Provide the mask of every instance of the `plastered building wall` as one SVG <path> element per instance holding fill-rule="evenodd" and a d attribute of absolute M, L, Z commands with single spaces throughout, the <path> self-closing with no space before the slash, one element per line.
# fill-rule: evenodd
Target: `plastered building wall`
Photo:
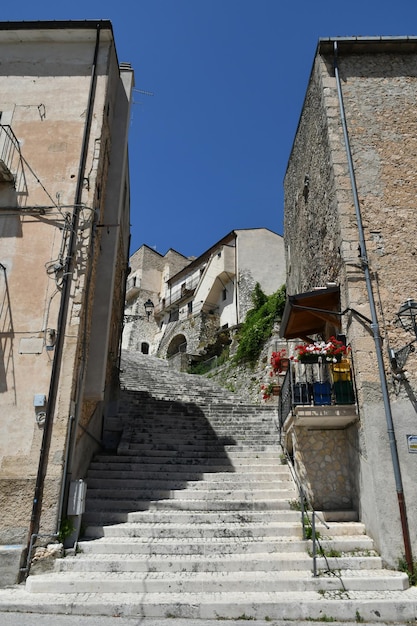
<path fill-rule="evenodd" d="M 266 295 L 270 295 L 279 289 L 286 281 L 286 272 L 284 258 L 284 242 L 281 236 L 265 228 L 239 230 L 235 231 L 237 235 L 237 261 L 238 273 L 237 277 L 238 283 L 238 321 L 242 322 L 245 318 L 247 312 L 253 305 L 251 297 L 254 287 L 258 281 Z"/>
<path fill-rule="evenodd" d="M 400 329 L 396 322 L 396 312 L 406 297 L 414 297 L 416 264 L 414 207 L 416 192 L 414 157 L 417 149 L 415 107 L 417 80 L 415 43 L 350 40 L 339 45 L 338 65 L 353 165 L 383 346 L 386 372 L 413 551 L 417 551 L 417 529 L 414 511 L 417 493 L 415 479 L 417 456 L 409 453 L 406 434 L 414 434 L 417 429 L 415 402 L 417 362 L 413 354 L 408 361 L 409 382 L 393 379 L 387 349 L 405 345 L 413 338 Z M 288 290 L 289 294 L 311 290 L 333 281 L 341 286 L 341 310 L 349 307 L 370 318 L 370 310 L 363 269 L 358 249 L 359 239 L 347 153 L 343 134 L 331 42 L 322 41 L 318 47 L 285 179 L 285 244 L 288 272 Z M 351 345 L 358 395 L 359 422 L 345 433 L 351 471 L 351 483 L 358 496 L 359 514 L 387 561 L 395 565 L 404 552 L 396 489 L 376 358 L 375 344 L 369 323 L 351 313 L 342 317 L 342 329 Z"/>
<path fill-rule="evenodd" d="M 0 524 L 0 544 L 19 544 L 24 552 L 30 532 L 53 535 L 66 512 L 65 486 L 68 476 L 79 478 L 97 444 L 85 433 L 86 429 L 98 434 L 118 359 L 129 236 L 129 209 L 127 143 L 130 97 L 133 73 L 129 65 L 119 69 L 110 22 L 74 23 L 30 23 L 0 24 L 0 111 L 5 112 L 0 118 L 0 159 L 13 174 L 12 180 L 0 180 L 0 296 L 1 300 L 0 343 L 0 503 L 3 512 Z M 6 134 L 16 138 L 16 161 L 9 161 L 1 150 Z M 34 494 L 41 456 L 43 461 L 38 497 Z M 3 576 L 0 558 L 0 585 L 11 581 Z M 34 522 L 30 523 L 35 499 L 38 503 Z"/>

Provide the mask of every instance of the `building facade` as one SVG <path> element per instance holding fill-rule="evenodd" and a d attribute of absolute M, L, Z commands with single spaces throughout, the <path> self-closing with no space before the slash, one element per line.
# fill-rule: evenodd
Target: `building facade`
<path fill-rule="evenodd" d="M 197 258 L 187 259 L 171 251 L 161 258 L 148 248 L 143 247 L 131 258 L 132 278 L 140 277 L 133 294 L 133 283 L 128 284 L 127 296 L 132 295 L 132 299 L 127 299 L 126 318 L 132 325 L 128 332 L 124 331 L 124 347 L 142 350 L 142 346 L 151 346 L 151 352 L 168 359 L 177 367 L 184 370 L 191 362 L 200 360 L 212 354 L 219 354 L 224 346 L 230 341 L 230 331 L 244 321 L 246 313 L 252 306 L 251 296 L 255 284 L 259 283 L 266 294 L 271 295 L 285 283 L 285 270 L 283 237 L 265 228 L 232 231 Z M 152 314 L 148 319 L 144 314 L 144 304 L 149 297 L 155 306 Z M 135 313 L 129 321 L 133 311 L 139 310 L 139 320 L 135 320 Z M 134 269 L 139 259 L 142 270 Z M 175 272 L 174 260 L 178 264 Z M 178 263 L 183 264 L 179 270 Z"/>
<path fill-rule="evenodd" d="M 160 326 L 152 308 L 147 312 L 145 308 L 145 303 L 151 302 L 154 306 L 159 300 L 160 295 L 164 289 L 165 282 L 191 262 L 191 260 L 171 249 L 164 255 L 161 254 L 144 244 L 130 257 L 130 271 L 126 287 L 126 300 L 122 348 L 129 350 L 138 351 L 143 353 L 156 354 L 161 336 Z"/>
<path fill-rule="evenodd" d="M 285 240 L 288 301 L 281 332 L 288 339 L 300 338 L 307 341 L 342 334 L 350 347 L 358 416 L 337 422 L 335 409 L 330 420 L 316 410 L 317 421 L 299 419 L 301 412 L 296 407 L 291 425 L 284 425 L 286 440 L 316 508 L 327 508 L 322 504 L 332 491 L 336 495 L 333 509 L 353 509 L 366 526 L 387 562 L 395 565 L 404 554 L 408 562 L 417 549 L 417 518 L 415 514 L 417 456 L 412 444 L 417 433 L 416 396 L 417 359 L 411 351 L 405 363 L 407 346 L 416 337 L 400 328 L 397 312 L 406 298 L 416 298 L 416 223 L 414 219 L 417 180 L 415 170 L 417 143 L 415 102 L 417 95 L 417 38 L 382 38 L 327 38 L 319 42 L 285 178 Z M 326 473 L 326 494 L 320 493 L 314 486 L 319 471 Z"/>
<path fill-rule="evenodd" d="M 69 485 L 83 476 L 93 452 L 99 447 L 103 415 L 112 410 L 117 399 L 120 342 L 129 241 L 129 188 L 127 146 L 133 73 L 129 64 L 119 65 L 110 21 L 34 22 L 0 23 L 0 267 L 0 431 L 0 495 L 2 514 L 0 522 L 0 584 L 15 582 L 21 565 L 23 572 L 28 545 L 55 539 L 68 512 L 67 504 Z"/>

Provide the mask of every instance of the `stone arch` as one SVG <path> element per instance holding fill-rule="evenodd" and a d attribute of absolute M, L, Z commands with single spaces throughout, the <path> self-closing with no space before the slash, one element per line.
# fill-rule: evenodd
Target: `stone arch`
<path fill-rule="evenodd" d="M 186 353 L 187 343 L 186 337 L 182 334 L 179 334 L 174 337 L 169 344 L 167 351 L 167 356 L 168 358 L 180 352 Z"/>

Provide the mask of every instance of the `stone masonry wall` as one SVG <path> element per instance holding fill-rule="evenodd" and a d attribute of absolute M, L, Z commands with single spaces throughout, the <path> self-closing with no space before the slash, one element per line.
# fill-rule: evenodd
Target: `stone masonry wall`
<path fill-rule="evenodd" d="M 396 325 L 396 312 L 406 297 L 417 297 L 415 283 L 417 226 L 413 216 L 417 187 L 415 160 L 417 149 L 417 118 L 415 112 L 417 89 L 417 54 L 381 53 L 381 46 L 373 44 L 355 54 L 339 54 L 340 77 L 353 162 L 383 349 L 399 459 L 407 508 L 412 510 L 417 494 L 415 477 L 417 457 L 407 450 L 406 434 L 415 434 L 417 430 L 416 410 L 417 358 L 412 354 L 407 363 L 408 383 L 393 378 L 388 357 L 388 347 L 401 347 L 413 339 Z M 333 66 L 333 57 L 316 58 L 285 181 L 285 233 L 289 278 L 289 294 L 325 285 L 326 280 L 337 282 L 341 288 L 341 308 L 350 307 L 370 318 L 369 299 L 358 249 L 359 237 Z M 349 464 L 353 471 L 352 482 L 360 492 L 359 508 L 361 517 L 386 560 L 394 564 L 404 550 L 393 471 L 393 464 L 372 329 L 364 320 L 350 313 L 342 319 L 343 329 L 352 347 L 360 417 L 358 439 L 348 438 Z M 417 526 L 413 516 L 408 517 L 413 550 L 417 551 Z M 308 191 L 302 189 L 306 174 L 310 177 Z"/>
<path fill-rule="evenodd" d="M 349 454 L 349 450 L 347 434 L 347 430 L 309 430 L 299 427 L 294 429 L 293 441 L 294 451 L 294 459 L 297 472 L 315 509 L 328 511 L 349 510 L 354 508 L 357 500 L 352 479 L 353 474 Z"/>

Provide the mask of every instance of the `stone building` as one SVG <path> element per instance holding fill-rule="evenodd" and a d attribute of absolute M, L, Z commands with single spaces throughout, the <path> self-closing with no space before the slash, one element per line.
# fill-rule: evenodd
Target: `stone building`
<path fill-rule="evenodd" d="M 351 510 L 363 521 L 386 561 L 395 565 L 404 554 L 409 564 L 417 549 L 417 518 L 415 514 L 417 457 L 414 444 L 417 433 L 417 353 L 412 352 L 415 335 L 400 328 L 397 313 L 406 298 L 416 298 L 417 242 L 415 207 L 417 191 L 416 159 L 417 149 L 417 38 L 359 38 L 320 39 L 285 177 L 285 241 L 288 301 L 280 333 L 288 339 L 316 339 L 342 334 L 351 348 L 351 362 L 356 392 L 356 418 L 350 407 L 346 418 L 345 407 L 298 407 L 293 405 L 290 419 L 283 417 L 284 437 L 316 509 Z"/>
<path fill-rule="evenodd" d="M 117 399 L 119 357 L 129 239 L 129 188 L 127 146 L 133 73 L 129 64 L 119 65 L 110 21 L 55 22 L 32 22 L 0 23 L 0 323 L 0 509 L 0 585 L 16 581 L 21 563 L 24 572 L 27 547 L 53 539 L 70 511 L 67 507 L 69 486 L 82 477 L 101 436 L 102 419 Z"/>
<path fill-rule="evenodd" d="M 257 281 L 268 296 L 285 283 L 285 270 L 283 240 L 281 236 L 265 228 L 233 230 L 197 258 L 187 259 L 171 250 L 163 257 L 143 245 L 131 258 L 132 273 L 129 278 L 127 292 L 126 324 L 122 345 L 128 349 L 148 350 L 170 360 L 176 367 L 183 369 L 192 361 L 197 361 L 213 354 L 219 354 L 226 342 L 230 341 L 230 329 L 236 328 L 244 319 L 247 311 L 252 305 L 251 294 Z M 155 306 L 149 318 L 144 312 L 144 304 L 149 298 Z"/>
<path fill-rule="evenodd" d="M 189 264 L 192 260 L 171 249 L 165 255 L 161 254 L 144 244 L 130 257 L 130 271 L 126 286 L 126 300 L 122 346 L 124 349 L 138 351 L 144 353 L 156 354 L 161 335 L 160 327 L 151 307 L 147 312 L 144 304 L 150 302 L 155 305 L 164 286 L 165 281 Z"/>

